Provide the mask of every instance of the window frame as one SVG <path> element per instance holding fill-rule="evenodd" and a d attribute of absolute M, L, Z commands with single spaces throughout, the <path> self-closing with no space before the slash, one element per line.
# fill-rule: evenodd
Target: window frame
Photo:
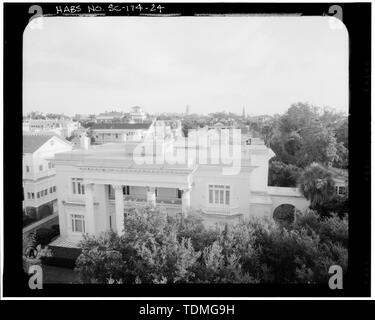
<path fill-rule="evenodd" d="M 207 186 L 208 194 L 207 198 L 207 202 L 209 206 L 222 207 L 228 207 L 230 206 L 232 201 L 231 196 L 231 186 L 227 184 L 209 183 Z"/>
<path fill-rule="evenodd" d="M 85 191 L 84 184 L 83 185 L 84 180 L 83 178 L 71 177 L 70 179 L 71 193 L 72 195 L 77 196 L 83 196 L 85 195 Z"/>
<path fill-rule="evenodd" d="M 78 234 L 82 234 L 86 233 L 86 228 L 85 215 L 81 214 L 70 214 L 71 226 L 72 233 Z M 77 222 L 80 221 L 81 223 L 82 231 L 77 231 L 77 226 L 76 222 Z"/>
<path fill-rule="evenodd" d="M 346 194 L 346 187 L 344 186 L 336 186 L 336 191 L 337 195 L 342 196 Z"/>

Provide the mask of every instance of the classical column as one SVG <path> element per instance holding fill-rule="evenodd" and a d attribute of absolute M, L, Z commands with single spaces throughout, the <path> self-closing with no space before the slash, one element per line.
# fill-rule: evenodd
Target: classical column
<path fill-rule="evenodd" d="M 122 235 L 124 231 L 124 203 L 123 190 L 123 186 L 121 185 L 113 185 L 113 187 L 115 191 L 115 207 L 116 219 L 115 217 L 116 225 L 116 230 L 119 235 Z"/>
<path fill-rule="evenodd" d="M 188 211 L 190 208 L 190 196 L 191 188 L 186 188 L 188 189 L 183 189 L 181 190 L 182 194 L 182 212 L 184 217 L 186 218 L 187 216 Z"/>
<path fill-rule="evenodd" d="M 147 187 L 147 203 L 151 205 L 151 206 L 155 206 L 156 204 L 156 199 L 155 188 L 153 187 Z"/>
<path fill-rule="evenodd" d="M 85 207 L 86 211 L 85 218 L 85 225 L 86 229 L 85 232 L 91 234 L 91 235 L 95 235 L 95 220 L 94 203 L 93 188 L 94 184 L 90 183 L 86 183 L 85 185 L 84 183 L 85 197 Z"/>

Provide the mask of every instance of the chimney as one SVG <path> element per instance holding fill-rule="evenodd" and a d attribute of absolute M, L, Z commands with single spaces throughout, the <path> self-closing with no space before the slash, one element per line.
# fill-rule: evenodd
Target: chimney
<path fill-rule="evenodd" d="M 82 134 L 80 139 L 80 143 L 81 149 L 86 150 L 88 150 L 90 145 L 90 139 L 86 134 Z"/>

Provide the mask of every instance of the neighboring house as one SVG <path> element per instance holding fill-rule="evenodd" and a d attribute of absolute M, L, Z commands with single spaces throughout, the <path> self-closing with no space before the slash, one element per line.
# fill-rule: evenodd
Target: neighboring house
<path fill-rule="evenodd" d="M 94 139 L 96 144 L 109 143 L 122 143 L 126 141 L 140 141 L 145 138 L 148 134 L 152 132 L 153 123 L 95 123 L 91 128 L 91 134 Z"/>
<path fill-rule="evenodd" d="M 76 121 L 89 121 L 90 119 L 90 115 L 86 114 L 76 114 L 73 119 Z"/>
<path fill-rule="evenodd" d="M 274 155 L 273 151 L 265 146 L 259 139 L 247 144 L 240 144 L 239 152 L 233 159 L 240 171 L 223 174 L 224 170 L 228 170 L 233 164 L 221 161 L 211 152 L 214 147 L 209 145 L 201 149 L 208 154 L 207 162 L 201 161 L 201 153 L 194 153 L 196 148 L 183 143 L 188 139 L 183 138 L 177 139 L 172 146 L 171 140 L 165 142 L 166 150 L 170 148 L 171 154 L 177 154 L 175 161 L 164 161 L 158 162 L 159 156 L 165 156 L 164 151 L 157 152 L 143 162 L 133 156 L 135 151 L 155 142 L 152 138 L 141 142 L 130 142 L 89 146 L 87 139 L 83 136 L 82 149 L 56 154 L 54 161 L 56 169 L 60 231 L 61 237 L 59 241 L 53 242 L 55 246 L 70 246 L 80 240 L 84 233 L 97 235 L 105 231 L 112 230 L 119 233 L 123 232 L 124 207 L 136 203 L 148 203 L 153 206 L 161 206 L 170 214 L 188 214 L 192 209 L 200 212 L 205 221 L 238 221 L 239 217 L 262 216 L 272 217 L 276 208 L 281 205 L 290 204 L 302 211 L 308 209 L 309 203 L 296 188 L 267 187 L 269 161 Z M 159 147 L 164 147 L 158 139 Z M 191 157 L 185 157 L 186 151 Z"/>
<path fill-rule="evenodd" d="M 170 138 L 175 139 L 179 138 L 183 136 L 181 121 L 177 120 L 155 120 L 153 124 L 153 126 L 150 133 L 150 136 L 154 136 L 160 138 L 166 139 Z"/>
<path fill-rule="evenodd" d="M 140 106 L 134 106 L 129 114 L 130 121 L 133 122 L 137 123 L 141 123 L 145 121 L 147 117 L 145 112 L 144 112 Z"/>
<path fill-rule="evenodd" d="M 105 123 L 109 123 L 121 121 L 124 116 L 124 113 L 120 112 L 112 111 L 110 112 L 106 112 L 99 114 L 96 118 L 97 122 Z"/>
<path fill-rule="evenodd" d="M 53 133 L 61 136 L 65 138 L 71 136 L 75 130 L 80 129 L 80 124 L 79 122 L 66 119 L 27 119 L 23 121 L 23 131 L 26 133 Z"/>
<path fill-rule="evenodd" d="M 26 214 L 33 216 L 33 218 L 39 218 L 57 211 L 57 188 L 55 176 L 55 170 L 54 163 L 48 159 L 53 158 L 56 153 L 65 152 L 72 150 L 72 145 L 64 139 L 55 135 L 37 135 L 23 135 L 23 188 L 24 200 L 23 204 Z"/>
<path fill-rule="evenodd" d="M 217 123 L 208 126 L 208 129 L 219 129 L 217 130 L 231 129 L 235 128 L 235 126 L 231 124 L 225 124 L 221 122 L 217 122 Z"/>
<path fill-rule="evenodd" d="M 336 194 L 342 196 L 346 195 L 348 192 L 348 171 L 347 169 L 343 169 L 332 167 L 328 167 L 327 170 L 332 173 L 332 177 L 335 183 Z"/>

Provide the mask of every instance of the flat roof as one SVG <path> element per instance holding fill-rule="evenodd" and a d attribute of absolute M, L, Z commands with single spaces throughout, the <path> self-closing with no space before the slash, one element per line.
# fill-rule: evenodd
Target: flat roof
<path fill-rule="evenodd" d="M 92 125 L 91 129 L 94 130 L 130 130 L 135 129 L 133 130 L 142 129 L 147 129 L 151 126 L 151 122 L 147 122 L 149 123 L 96 123 Z"/>

